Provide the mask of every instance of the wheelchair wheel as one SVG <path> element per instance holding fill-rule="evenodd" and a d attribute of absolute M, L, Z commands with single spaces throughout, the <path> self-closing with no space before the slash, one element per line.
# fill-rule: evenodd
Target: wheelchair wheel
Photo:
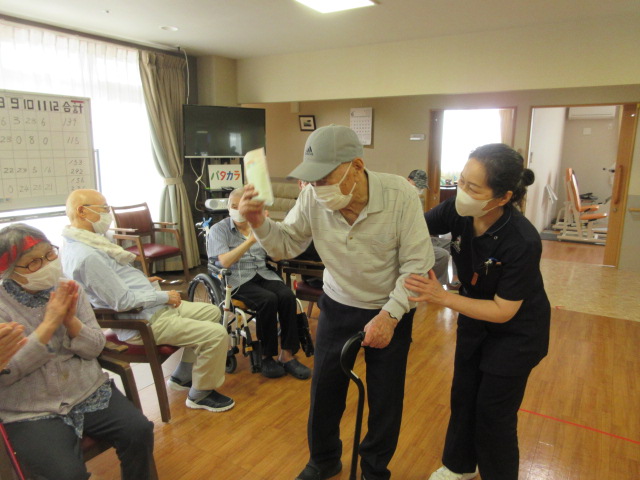
<path fill-rule="evenodd" d="M 202 273 L 195 276 L 188 288 L 188 295 L 189 301 L 209 303 L 220 306 L 225 299 L 219 284 L 215 281 L 207 274 Z"/>
<path fill-rule="evenodd" d="M 237 360 L 235 356 L 236 355 L 228 355 L 226 359 L 225 373 L 230 374 L 234 373 L 237 367 Z"/>

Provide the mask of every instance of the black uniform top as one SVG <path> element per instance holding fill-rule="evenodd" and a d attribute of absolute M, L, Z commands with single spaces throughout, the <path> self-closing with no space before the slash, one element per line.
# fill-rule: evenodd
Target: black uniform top
<path fill-rule="evenodd" d="M 550 317 L 550 305 L 544 289 L 543 281 L 539 266 L 542 248 L 540 237 L 533 225 L 511 204 L 505 206 L 503 215 L 482 235 L 474 238 L 473 217 L 461 217 L 455 210 L 455 198 L 450 198 L 425 214 L 430 234 L 452 233 L 451 254 L 458 270 L 458 275 L 462 284 L 459 293 L 464 296 L 479 299 L 493 299 L 495 295 L 507 300 L 523 302 L 514 317 L 505 323 L 495 323 L 477 320 L 459 313 L 457 336 L 457 354 L 468 358 L 480 349 L 480 370 L 499 375 L 522 375 L 535 366 L 548 352 Z"/>

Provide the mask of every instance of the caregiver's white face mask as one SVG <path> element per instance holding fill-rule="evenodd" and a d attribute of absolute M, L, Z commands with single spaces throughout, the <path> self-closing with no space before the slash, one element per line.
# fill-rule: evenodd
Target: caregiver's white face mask
<path fill-rule="evenodd" d="M 339 182 L 331 185 L 317 186 L 313 186 L 314 197 L 318 203 L 329 210 L 335 211 L 343 208 L 347 206 L 351 200 L 353 191 L 357 183 L 356 181 L 348 194 L 343 194 L 340 188 L 340 186 L 345 179 L 352 163 L 350 163 L 343 176 Z"/>
<path fill-rule="evenodd" d="M 498 206 L 497 205 L 489 210 L 483 210 L 492 199 L 484 200 L 478 200 L 473 198 L 462 189 L 459 187 L 456 196 L 455 205 L 457 213 L 461 216 L 482 217 Z"/>

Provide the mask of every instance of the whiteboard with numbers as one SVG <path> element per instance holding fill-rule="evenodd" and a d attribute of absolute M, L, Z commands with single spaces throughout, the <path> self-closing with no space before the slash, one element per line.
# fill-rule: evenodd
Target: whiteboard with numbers
<path fill-rule="evenodd" d="M 0 90 L 0 211 L 4 211 L 64 205 L 69 192 L 77 189 L 96 188 L 96 178 L 92 139 L 90 100 L 86 98 L 32 93 L 6 90 Z"/>

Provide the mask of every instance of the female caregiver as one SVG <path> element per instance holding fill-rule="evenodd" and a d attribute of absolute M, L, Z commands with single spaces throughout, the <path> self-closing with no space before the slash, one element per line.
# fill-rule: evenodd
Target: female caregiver
<path fill-rule="evenodd" d="M 409 300 L 437 304 L 459 312 L 453 380 L 451 394 L 451 412 L 443 455 L 443 466 L 431 475 L 430 480 L 470 480 L 480 472 L 483 480 L 514 480 L 518 479 L 519 457 L 517 433 L 517 413 L 522 401 L 530 372 L 547 353 L 549 340 L 550 308 L 539 266 L 542 248 L 539 233 L 520 211 L 520 205 L 526 193 L 526 187 L 534 182 L 534 173 L 525 167 L 523 157 L 505 144 L 490 144 L 479 147 L 471 153 L 459 179 L 457 196 L 444 202 L 425 214 L 430 233 L 437 235 L 451 232 L 452 238 L 451 253 L 457 267 L 462 286 L 458 295 L 444 290 L 431 271 L 429 279 L 412 274 L 405 286 L 417 294 Z"/>

